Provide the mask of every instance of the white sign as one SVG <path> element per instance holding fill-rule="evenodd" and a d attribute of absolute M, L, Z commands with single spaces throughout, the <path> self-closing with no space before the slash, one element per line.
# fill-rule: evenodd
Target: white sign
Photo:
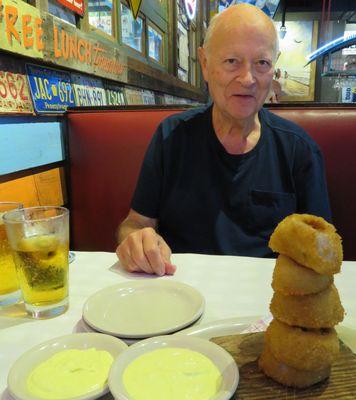
<path fill-rule="evenodd" d="M 345 55 L 355 55 L 356 53 L 356 45 L 353 45 L 346 48 L 342 49 L 342 54 Z M 353 35 L 356 35 L 356 31 L 346 31 L 345 30 L 344 35 L 345 38 Z"/>
<path fill-rule="evenodd" d="M 190 20 L 192 20 L 195 18 L 196 10 L 196 5 L 197 7 L 196 1 L 198 0 L 185 0 L 185 6 L 187 15 Z"/>
<path fill-rule="evenodd" d="M 101 79 L 93 78 L 78 74 L 72 73 L 71 78 L 75 95 L 75 102 L 77 106 L 103 106 L 107 105 L 105 90 L 102 83 Z"/>
<path fill-rule="evenodd" d="M 346 87 L 342 88 L 342 103 L 352 103 L 356 102 L 356 87 Z"/>
<path fill-rule="evenodd" d="M 142 92 L 141 90 L 137 90 L 133 88 L 130 88 L 126 87 L 125 89 L 125 93 L 128 106 L 129 105 L 140 105 L 144 104 L 143 99 Z"/>
<path fill-rule="evenodd" d="M 166 105 L 170 105 L 175 104 L 174 96 L 168 94 L 164 94 L 164 102 Z"/>
<path fill-rule="evenodd" d="M 149 90 L 142 90 L 142 95 L 143 103 L 148 105 L 152 105 L 155 104 L 155 97 L 154 92 L 153 92 Z"/>

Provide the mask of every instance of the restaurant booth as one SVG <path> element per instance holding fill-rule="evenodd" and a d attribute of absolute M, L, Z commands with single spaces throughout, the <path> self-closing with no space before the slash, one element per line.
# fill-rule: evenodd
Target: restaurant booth
<path fill-rule="evenodd" d="M 118 225 L 128 214 L 131 199 L 145 151 L 155 129 L 163 119 L 169 115 L 182 111 L 182 108 L 158 107 L 143 108 L 131 107 L 118 108 L 74 108 L 67 111 L 65 123 L 65 136 L 67 143 L 67 178 L 69 194 L 69 205 L 71 212 L 72 245 L 74 250 L 114 251 L 116 246 L 116 230 Z M 267 106 L 273 112 L 302 126 L 320 146 L 325 160 L 327 181 L 334 223 L 343 239 L 344 255 L 345 260 L 356 260 L 356 248 L 354 244 L 354 233 L 356 229 L 356 220 L 352 217 L 356 212 L 356 188 L 353 182 L 355 178 L 356 160 L 354 153 L 356 146 L 356 107 L 338 104 L 331 105 L 319 104 L 300 105 L 296 104 L 281 105 L 276 104 Z"/>
<path fill-rule="evenodd" d="M 230 5 L 234 0 L 74 0 L 0 0 L 0 197 L 0 201 L 21 201 L 25 207 L 40 206 L 64 206 L 70 211 L 70 248 L 66 245 L 64 259 L 67 290 L 65 308 L 54 318 L 38 318 L 26 310 L 26 300 L 0 308 L 0 400 L 27 400 L 25 366 L 8 375 L 19 360 L 26 358 L 30 349 L 53 349 L 102 347 L 100 336 L 122 345 L 120 352 L 132 349 L 134 344 L 149 336 L 169 335 L 170 340 L 208 339 L 228 351 L 235 373 L 235 379 L 226 397 L 261 400 L 292 399 L 356 399 L 356 273 L 356 187 L 355 183 L 356 169 L 356 29 L 354 0 L 313 2 L 290 0 L 245 0 L 268 10 L 278 32 L 282 52 L 274 72 L 273 91 L 264 106 L 272 112 L 301 126 L 319 146 L 323 154 L 333 222 L 342 239 L 344 255 L 340 274 L 328 275 L 326 291 L 335 283 L 345 312 L 344 319 L 336 328 L 341 351 L 333 367 L 330 378 L 305 390 L 282 386 L 263 375 L 257 364 L 263 343 L 261 331 L 265 331 L 272 319 L 270 304 L 275 291 L 271 284 L 277 259 L 201 254 L 172 254 L 171 262 L 178 268 L 173 275 L 158 276 L 142 273 L 128 273 L 115 255 L 117 227 L 127 215 L 145 152 L 155 130 L 164 118 L 192 107 L 204 106 L 209 101 L 207 88 L 199 68 L 197 52 L 212 16 Z M 120 324 L 131 320 L 140 328 L 179 316 L 174 304 L 158 299 L 141 301 L 142 309 L 132 308 L 131 294 L 143 289 L 144 296 L 152 287 L 180 300 L 186 313 L 176 326 L 154 331 L 122 333 Z M 102 399 L 113 400 L 107 384 L 100 393 Z M 123 305 L 115 294 L 125 289 L 128 301 Z M 286 323 L 291 329 L 314 330 L 302 324 Z M 105 299 L 93 304 L 100 307 L 91 314 L 91 304 L 104 293 Z M 46 262 L 57 255 L 55 251 L 46 251 Z M 236 392 L 236 365 L 239 367 L 240 381 Z M 14 393 L 23 388 L 25 395 L 16 397 Z M 320 333 L 324 335 L 329 327 L 319 326 Z M 87 338 L 99 336 L 98 343 Z M 298 296 L 318 295 L 321 291 Z M 308 314 L 308 308 L 299 314 Z"/>

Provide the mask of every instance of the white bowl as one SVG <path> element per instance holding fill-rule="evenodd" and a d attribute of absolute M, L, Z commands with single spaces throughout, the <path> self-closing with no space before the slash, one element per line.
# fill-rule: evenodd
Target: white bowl
<path fill-rule="evenodd" d="M 226 400 L 232 397 L 237 387 L 239 379 L 239 375 L 238 368 L 232 356 L 221 347 L 216 344 L 204 339 L 193 337 L 177 336 L 160 336 L 143 340 L 131 346 L 114 361 L 109 374 L 109 387 L 112 394 L 116 400 L 130 400 L 130 396 L 126 390 L 123 381 L 123 374 L 127 366 L 138 357 L 144 354 L 160 348 L 174 347 L 183 348 L 199 352 L 207 357 L 213 362 L 220 372 L 222 377 L 222 382 L 219 390 L 211 400 Z"/>
<path fill-rule="evenodd" d="M 27 378 L 31 371 L 43 362 L 58 352 L 69 349 L 77 349 L 82 350 L 95 347 L 98 350 L 104 350 L 109 352 L 115 360 L 121 352 L 129 347 L 119 339 L 111 336 L 99 333 L 77 333 L 63 336 L 44 342 L 32 348 L 17 359 L 9 371 L 8 380 L 8 389 L 13 398 L 17 400 L 39 400 L 39 397 L 31 395 L 27 389 Z M 109 391 L 108 384 L 102 389 L 89 392 L 85 395 L 73 397 L 69 400 L 90 400 L 98 398 Z"/>

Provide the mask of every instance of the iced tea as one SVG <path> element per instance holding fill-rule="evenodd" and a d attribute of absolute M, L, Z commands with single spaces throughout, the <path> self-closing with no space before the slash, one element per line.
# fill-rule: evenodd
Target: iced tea
<path fill-rule="evenodd" d="M 53 235 L 38 235 L 24 238 L 15 245 L 14 250 L 14 257 L 18 271 L 18 276 L 22 290 L 25 302 L 37 306 L 49 305 L 60 301 L 68 296 L 68 256 L 69 248 L 68 241 L 64 242 L 60 240 L 57 236 Z"/>
<path fill-rule="evenodd" d="M 5 212 L 14 209 L 20 208 L 22 204 L 16 203 L 0 203 L 0 306 L 11 304 L 19 300 L 21 296 L 19 284 L 16 272 L 15 264 L 13 258 L 12 251 L 9 244 L 4 223 L 2 218 Z"/>
<path fill-rule="evenodd" d="M 69 211 L 62 207 L 49 207 L 32 207 L 6 213 L 4 219 L 9 242 L 12 249 L 18 277 L 27 311 L 35 318 L 44 318 L 62 314 L 68 307 L 68 282 L 69 228 Z"/>

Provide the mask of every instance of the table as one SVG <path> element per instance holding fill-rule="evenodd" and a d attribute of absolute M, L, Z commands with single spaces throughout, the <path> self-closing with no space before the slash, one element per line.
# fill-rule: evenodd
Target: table
<path fill-rule="evenodd" d="M 55 337 L 75 332 L 81 320 L 83 304 L 89 296 L 101 288 L 134 279 L 164 279 L 181 281 L 194 286 L 202 293 L 206 301 L 206 307 L 200 324 L 212 322 L 217 320 L 236 317 L 248 319 L 252 321 L 269 314 L 269 305 L 272 295 L 271 281 L 275 260 L 246 257 L 199 255 L 195 254 L 173 254 L 173 263 L 177 265 L 177 270 L 174 276 L 155 277 L 144 274 L 130 274 L 122 270 L 114 253 L 94 252 L 77 252 L 75 261 L 70 264 L 70 308 L 65 314 L 48 320 L 33 320 L 26 315 L 23 304 L 0 309 L 0 400 L 10 399 L 6 389 L 7 374 L 12 364 L 21 354 L 37 344 Z M 335 276 L 335 284 L 339 290 L 340 296 L 347 314 L 343 322 L 337 328 L 341 338 L 356 352 L 356 297 L 355 293 L 356 283 L 356 262 L 344 262 L 341 273 Z"/>

